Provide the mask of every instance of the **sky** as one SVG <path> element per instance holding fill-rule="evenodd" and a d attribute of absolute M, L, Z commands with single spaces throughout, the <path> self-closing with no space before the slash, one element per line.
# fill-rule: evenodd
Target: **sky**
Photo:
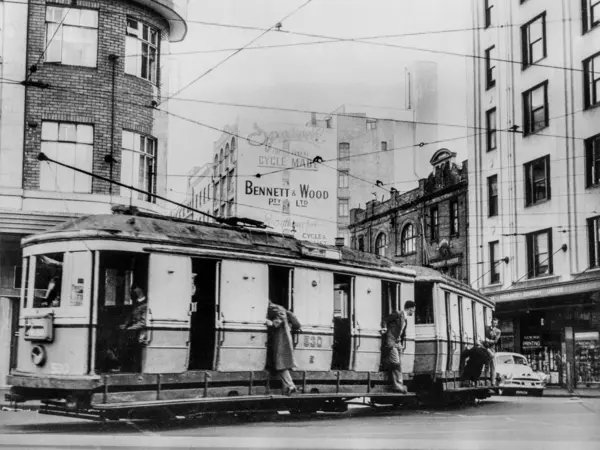
<path fill-rule="evenodd" d="M 471 60 L 437 51 L 469 54 L 469 50 L 471 18 L 467 0 L 311 0 L 218 0 L 190 0 L 188 12 L 188 34 L 181 43 L 171 44 L 168 57 L 172 75 L 170 93 L 184 89 L 167 103 L 169 111 L 192 121 L 188 121 L 171 116 L 168 173 L 169 196 L 175 200 L 183 200 L 186 188 L 185 175 L 192 166 L 205 164 L 212 159 L 213 143 L 222 134 L 208 127 L 220 129 L 240 118 L 306 123 L 310 114 L 275 111 L 268 107 L 287 108 L 328 113 L 345 104 L 350 112 L 368 111 L 369 116 L 389 119 L 397 110 L 405 108 L 405 68 L 416 61 L 435 61 L 438 65 L 439 123 L 466 125 L 466 72 Z M 262 30 L 223 26 L 230 25 L 268 29 L 280 21 L 282 31 L 270 31 L 246 48 L 207 73 L 212 68 L 262 34 Z M 458 153 L 458 161 L 466 159 L 466 140 L 456 140 L 443 145 Z M 468 134 L 464 128 L 443 127 L 437 138 L 450 138 Z M 373 43 L 332 41 L 329 37 L 351 39 L 418 33 L 418 35 L 368 39 Z M 201 103 L 212 102 L 257 106 L 261 108 Z M 293 35 L 285 31 L 325 36 L 321 38 Z M 392 46 L 414 47 L 434 51 L 414 50 Z M 309 45 L 285 45 L 316 42 Z"/>

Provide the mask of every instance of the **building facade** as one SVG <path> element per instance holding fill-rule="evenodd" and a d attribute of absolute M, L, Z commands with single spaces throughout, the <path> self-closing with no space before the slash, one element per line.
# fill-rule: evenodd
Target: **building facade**
<path fill-rule="evenodd" d="M 451 152 L 447 149 L 439 149 L 433 156 L 430 161 L 433 170 L 428 178 L 419 180 L 419 188 L 400 194 L 396 193 L 389 199 L 382 202 L 375 200 L 368 202 L 365 209 L 352 209 L 349 227 L 351 234 L 351 247 L 390 258 L 399 264 L 424 265 L 433 267 L 465 283 L 469 283 L 468 220 L 468 200 L 467 177 L 468 167 L 465 160 L 460 168 L 455 162 L 456 153 Z"/>
<path fill-rule="evenodd" d="M 0 34 L 3 80 L 1 94 L 2 115 L 0 119 L 0 321 L 0 329 L 11 338 L 2 339 L 0 353 L 0 385 L 9 369 L 20 293 L 21 239 L 25 236 L 57 224 L 70 217 L 82 214 L 109 213 L 114 205 L 132 205 L 144 210 L 164 212 L 164 208 L 151 194 L 164 195 L 166 191 L 168 115 L 156 107 L 165 98 L 160 87 L 168 85 L 168 68 L 162 54 L 169 52 L 169 44 L 183 39 L 187 31 L 185 19 L 186 1 L 176 0 L 32 0 L 28 2 L 0 2 L 2 27 Z M 40 153 L 66 164 L 147 192 L 142 194 L 37 158 Z"/>
<path fill-rule="evenodd" d="M 189 172 L 187 179 L 187 184 L 186 195 L 184 203 L 187 207 L 179 207 L 173 212 L 173 216 L 179 218 L 203 222 L 215 222 L 211 217 L 197 212 L 200 211 L 212 215 L 213 209 L 214 188 L 213 179 L 213 163 L 197 166 L 192 168 Z"/>
<path fill-rule="evenodd" d="M 480 291 L 494 299 L 502 327 L 502 348 L 526 354 L 534 368 L 549 373 L 551 382 L 580 387 L 600 385 L 600 231 L 600 2 L 593 0 L 521 1 L 473 0 L 473 59 L 470 127 L 479 131 L 469 141 L 470 252 L 472 262 L 471 277 Z"/>

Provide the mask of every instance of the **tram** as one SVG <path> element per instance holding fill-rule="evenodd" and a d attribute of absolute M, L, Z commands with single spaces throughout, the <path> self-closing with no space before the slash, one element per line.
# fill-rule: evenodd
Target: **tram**
<path fill-rule="evenodd" d="M 12 387 L 7 399 L 15 402 L 42 401 L 41 413 L 100 419 L 147 417 L 157 414 L 183 415 L 228 410 L 344 411 L 351 399 L 366 398 L 373 404 L 401 403 L 417 397 L 441 399 L 449 395 L 483 398 L 489 396 L 490 379 L 484 376 L 476 386 L 461 387 L 458 374 L 461 349 L 484 335 L 484 325 L 490 322 L 494 304 L 467 286 L 428 268 L 393 264 L 392 260 L 344 247 L 313 244 L 262 229 L 202 223 L 138 213 L 120 213 L 76 218 L 50 230 L 23 239 L 23 267 L 17 365 L 6 380 Z M 296 369 L 291 373 L 300 392 L 291 396 L 283 395 L 281 383 L 266 369 L 268 334 L 265 318 L 269 299 L 293 311 L 303 325 L 294 335 Z M 409 395 L 390 393 L 381 358 L 381 320 L 409 300 L 416 301 L 416 316 L 410 317 L 401 367 Z M 129 355 L 118 367 L 109 364 L 123 337 L 122 325 L 135 306 L 128 292 L 133 283 L 143 289 L 147 298 L 145 344 L 136 357 Z"/>

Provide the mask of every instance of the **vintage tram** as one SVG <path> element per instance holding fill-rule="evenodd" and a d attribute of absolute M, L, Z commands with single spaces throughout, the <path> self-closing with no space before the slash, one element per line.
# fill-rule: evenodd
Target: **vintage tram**
<path fill-rule="evenodd" d="M 42 401 L 42 413 L 97 418 L 143 417 L 166 412 L 179 415 L 224 410 L 273 409 L 342 411 L 350 399 L 366 398 L 375 403 L 399 403 L 416 396 L 440 399 L 452 395 L 486 398 L 489 394 L 490 379 L 483 377 L 477 386 L 461 387 L 458 377 L 460 350 L 484 334 L 484 325 L 491 320 L 493 304 L 472 289 L 429 268 L 398 265 L 385 258 L 344 247 L 316 245 L 270 231 L 171 219 L 154 215 L 118 213 L 77 218 L 52 229 L 23 239 L 23 271 L 17 365 L 8 377 L 11 402 Z M 269 299 L 295 312 L 303 327 L 294 336 L 297 367 L 292 374 L 300 393 L 290 396 L 282 395 L 281 383 L 266 369 L 268 335 L 265 318 Z M 381 319 L 408 300 L 416 301 L 416 313 L 407 326 L 406 348 L 402 356 L 403 377 L 411 395 L 390 394 L 381 362 Z M 122 323 L 134 307 L 128 288 L 135 282 L 147 295 L 146 341 L 138 356 L 129 354 L 115 366 L 123 336 Z"/>

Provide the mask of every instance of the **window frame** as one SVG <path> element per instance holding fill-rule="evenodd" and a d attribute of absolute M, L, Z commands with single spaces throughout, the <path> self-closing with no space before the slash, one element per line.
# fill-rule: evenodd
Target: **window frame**
<path fill-rule="evenodd" d="M 600 186 L 600 134 L 588 138 L 584 141 L 585 155 L 585 166 L 586 188 L 592 188 Z"/>
<path fill-rule="evenodd" d="M 531 134 L 534 134 L 548 127 L 549 125 L 549 115 L 548 92 L 548 80 L 545 80 L 522 93 L 523 115 L 523 136 L 527 136 Z M 539 128 L 534 128 L 535 124 L 534 117 L 533 118 L 534 113 L 531 102 L 534 92 L 539 89 L 543 89 L 544 105 L 543 104 L 544 114 L 544 125 Z M 538 108 L 534 111 L 537 111 L 542 108 Z"/>
<path fill-rule="evenodd" d="M 546 10 L 532 19 L 528 22 L 521 26 L 522 66 L 523 71 L 529 67 L 534 65 L 547 57 L 547 41 L 546 18 Z M 541 19 L 542 21 L 542 37 L 531 43 L 529 34 L 531 25 Z M 542 42 L 543 54 L 538 60 L 533 61 L 532 56 L 532 49 L 534 44 L 541 40 Z"/>
<path fill-rule="evenodd" d="M 449 204 L 450 228 L 450 236 L 455 237 L 459 236 L 460 229 L 459 216 L 460 216 L 459 211 L 459 202 L 458 197 L 450 200 Z"/>
<path fill-rule="evenodd" d="M 551 200 L 551 172 L 550 155 L 546 155 L 535 159 L 524 164 L 524 183 L 525 181 L 524 193 L 525 207 L 533 206 Z M 545 195 L 543 199 L 536 200 L 535 196 L 535 189 L 536 181 L 534 177 L 533 170 L 534 164 L 539 163 L 544 162 L 544 176 L 543 180 L 545 187 Z"/>
<path fill-rule="evenodd" d="M 340 170 L 338 173 L 338 188 L 341 189 L 345 189 L 349 188 L 349 170 Z"/>
<path fill-rule="evenodd" d="M 498 174 L 491 175 L 487 178 L 488 192 L 488 217 L 494 217 L 498 216 L 499 212 L 499 205 L 498 198 L 499 200 L 498 183 Z M 495 195 L 493 192 L 493 187 L 495 187 Z"/>
<path fill-rule="evenodd" d="M 499 248 L 499 241 L 495 240 L 488 243 L 489 256 L 490 268 L 490 280 L 489 284 L 491 285 L 500 283 L 500 273 L 498 270 L 498 262 L 500 261 L 497 257 L 497 251 Z"/>
<path fill-rule="evenodd" d="M 582 61 L 583 67 L 584 97 L 584 109 L 588 109 L 600 106 L 600 51 Z M 595 78 L 593 76 L 590 80 L 590 74 L 594 74 Z M 597 68 L 593 67 L 597 65 Z"/>
<path fill-rule="evenodd" d="M 589 262 L 589 267 L 600 267 L 600 215 L 587 219 L 588 232 Z"/>
<path fill-rule="evenodd" d="M 350 143 L 346 142 L 340 142 L 338 145 L 338 160 L 341 161 L 349 161 L 350 157 Z"/>
<path fill-rule="evenodd" d="M 439 240 L 439 210 L 437 206 L 430 207 L 430 241 L 435 242 Z"/>
<path fill-rule="evenodd" d="M 581 0 L 582 20 L 582 34 L 585 34 L 599 27 L 600 27 L 600 0 Z M 594 11 L 597 7 L 598 17 L 595 18 Z"/>
<path fill-rule="evenodd" d="M 122 151 L 121 164 L 121 171 L 123 171 L 123 164 L 124 160 L 123 155 L 124 151 L 132 154 L 132 170 L 136 168 L 135 157 L 140 158 L 137 164 L 138 174 L 132 174 L 131 185 L 140 189 L 145 190 L 150 194 L 135 193 L 127 189 L 131 193 L 121 191 L 121 196 L 125 196 L 136 195 L 139 200 L 151 203 L 156 203 L 157 185 L 158 143 L 158 139 L 151 135 L 124 128 L 122 132 L 121 153 Z M 124 138 L 125 133 L 132 133 L 134 142 L 143 138 L 144 142 L 144 148 L 139 150 L 125 147 Z M 139 171 L 142 165 L 147 163 L 147 158 L 152 161 L 148 166 L 146 173 L 147 178 L 143 178 L 144 186 L 140 186 Z M 150 141 L 152 144 L 153 154 L 147 151 Z"/>
<path fill-rule="evenodd" d="M 349 199 L 345 198 L 342 198 L 338 199 L 338 217 L 349 217 Z"/>
<path fill-rule="evenodd" d="M 548 228 L 526 234 L 527 259 L 528 275 L 528 279 L 554 275 L 553 274 L 553 257 L 552 234 L 552 228 Z M 542 262 L 547 263 L 548 271 L 544 273 L 539 273 L 540 265 L 538 258 L 540 254 L 538 253 L 536 248 L 539 244 L 537 243 L 536 238 L 544 234 L 547 234 L 547 250 L 548 258 Z"/>
<path fill-rule="evenodd" d="M 384 232 L 380 232 L 377 236 L 375 242 L 375 255 L 385 257 L 387 252 L 388 243 L 387 234 Z"/>
<path fill-rule="evenodd" d="M 384 152 L 388 150 L 388 145 L 387 141 L 381 141 L 380 144 L 380 148 L 382 152 Z"/>
<path fill-rule="evenodd" d="M 51 64 L 58 64 L 67 66 L 97 68 L 98 66 L 98 57 L 100 41 L 99 36 L 99 27 L 100 13 L 99 9 L 94 8 L 56 4 L 46 4 L 44 22 L 45 43 L 46 47 L 44 54 L 44 62 Z M 64 38 L 63 34 L 65 27 L 75 28 L 89 30 L 96 30 L 95 39 L 95 57 L 93 65 L 81 64 L 74 64 L 62 62 L 64 58 L 63 51 Z M 48 21 L 48 8 L 67 10 L 66 15 L 71 10 L 82 10 L 96 12 L 96 26 L 74 25 L 65 23 L 67 18 L 63 14 L 63 22 Z M 61 51 L 60 60 L 48 60 L 48 55 L 51 51 L 51 47 L 59 42 L 61 43 Z M 57 29 L 49 38 L 48 25 L 49 23 L 57 25 Z M 60 32 L 61 36 L 59 40 L 56 39 Z"/>
<path fill-rule="evenodd" d="M 486 151 L 489 152 L 497 149 L 497 110 L 495 106 L 486 111 Z M 491 118 L 493 115 L 493 125 L 491 122 Z M 493 145 L 491 144 L 493 140 Z"/>
<path fill-rule="evenodd" d="M 496 84 L 496 80 L 494 76 L 494 72 L 496 68 L 494 55 L 491 53 L 496 49 L 495 45 L 492 45 L 485 50 L 485 60 L 486 86 L 486 90 L 493 88 Z"/>
<path fill-rule="evenodd" d="M 484 22 L 485 28 L 489 28 L 491 26 L 492 22 L 492 13 L 494 6 L 492 3 L 492 0 L 485 0 L 484 7 Z"/>
<path fill-rule="evenodd" d="M 405 224 L 400 233 L 401 239 L 400 238 L 401 256 L 410 255 L 416 253 L 416 237 L 414 230 L 415 229 L 414 224 L 410 223 Z M 411 231 L 410 235 L 407 235 L 409 230 Z"/>
<path fill-rule="evenodd" d="M 161 30 L 157 27 L 147 22 L 131 16 L 126 16 L 125 32 L 125 45 L 127 53 L 127 38 L 137 38 L 136 47 L 140 48 L 139 52 L 125 57 L 124 71 L 125 73 L 147 81 L 159 87 L 160 83 L 160 71 L 161 41 L 162 37 Z M 144 66 L 143 58 L 144 56 L 144 45 L 148 46 L 147 54 L 148 56 L 148 65 L 146 69 L 148 72 L 148 76 L 143 76 Z M 137 22 L 137 33 L 130 32 L 130 29 L 133 30 L 129 25 L 130 20 Z M 129 61 L 135 61 L 135 74 L 128 70 L 128 65 Z M 155 51 L 154 67 L 150 66 L 150 60 L 151 48 Z M 144 39 L 144 27 L 148 27 L 148 39 Z M 155 33 L 156 43 L 153 43 L 151 39 L 151 33 Z"/>

